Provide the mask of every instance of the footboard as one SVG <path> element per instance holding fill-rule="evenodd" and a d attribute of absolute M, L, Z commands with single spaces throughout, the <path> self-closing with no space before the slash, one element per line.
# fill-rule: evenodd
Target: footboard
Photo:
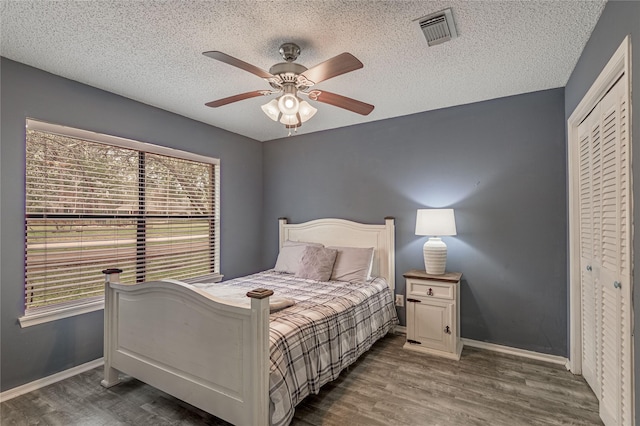
<path fill-rule="evenodd" d="M 119 372 L 127 374 L 236 425 L 269 425 L 268 375 L 269 371 L 269 296 L 274 292 L 258 289 L 246 294 L 251 298 L 251 308 L 225 302 L 190 286 L 171 282 L 152 282 L 130 285 L 119 283 L 119 269 L 105 270 L 105 327 L 104 344 L 105 378 L 101 385 L 109 387 L 119 383 Z"/>

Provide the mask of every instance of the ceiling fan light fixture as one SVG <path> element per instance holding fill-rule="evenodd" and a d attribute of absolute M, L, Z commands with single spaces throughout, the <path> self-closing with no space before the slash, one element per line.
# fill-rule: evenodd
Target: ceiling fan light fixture
<path fill-rule="evenodd" d="M 338 94 L 317 90 L 308 90 L 318 83 L 361 68 L 363 64 L 359 60 L 349 53 L 345 52 L 309 68 L 295 62 L 300 52 L 300 47 L 293 43 L 284 43 L 279 50 L 285 61 L 274 65 L 270 68 L 269 72 L 219 51 L 208 51 L 202 53 L 206 56 L 253 74 L 263 79 L 270 84 L 273 90 L 257 90 L 232 96 L 206 103 L 206 106 L 215 108 L 235 102 L 260 96 L 280 95 L 274 99 L 261 106 L 262 110 L 271 120 L 282 123 L 289 131 L 289 135 L 316 114 L 317 109 L 298 97 L 303 95 L 314 101 L 325 103 L 363 115 L 367 115 L 373 110 L 374 106 Z"/>
<path fill-rule="evenodd" d="M 281 113 L 278 104 L 278 99 L 272 99 L 271 101 L 266 104 L 262 105 L 261 107 L 263 111 L 268 117 L 274 121 L 278 121 L 280 117 Z"/>
<path fill-rule="evenodd" d="M 300 103 L 299 110 L 298 112 L 300 117 L 300 121 L 303 123 L 305 122 L 314 116 L 317 111 L 317 109 L 315 108 L 307 102 L 305 101 L 301 101 Z"/>

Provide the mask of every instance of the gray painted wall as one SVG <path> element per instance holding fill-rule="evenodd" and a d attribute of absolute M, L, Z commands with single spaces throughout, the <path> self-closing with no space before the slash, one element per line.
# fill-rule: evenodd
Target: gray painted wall
<path fill-rule="evenodd" d="M 423 268 L 422 247 L 427 238 L 414 235 L 416 209 L 426 207 L 454 207 L 456 215 L 458 236 L 444 238 L 449 248 L 448 270 L 463 272 L 461 296 L 461 333 L 463 337 L 562 356 L 567 356 L 566 220 L 564 89 L 554 89 L 343 128 L 266 142 L 264 146 L 264 267 L 272 267 L 277 256 L 277 218 L 283 216 L 298 222 L 324 217 L 336 217 L 380 224 L 385 216 L 396 217 L 396 292 L 404 295 L 405 288 L 402 273 L 413 268 Z M 404 309 L 398 309 L 402 324 L 405 319 Z"/>
<path fill-rule="evenodd" d="M 23 314 L 24 282 L 24 208 L 25 118 L 29 117 L 51 122 L 167 146 L 221 159 L 221 270 L 227 279 L 257 271 L 262 260 L 260 247 L 262 216 L 262 145 L 257 141 L 72 81 L 2 58 L 1 63 L 1 208 L 1 271 L 0 286 L 1 331 L 0 390 L 6 390 L 95 359 L 102 356 L 102 311 L 21 329 L 16 319 Z"/>
<path fill-rule="evenodd" d="M 631 35 L 632 53 L 632 100 L 631 132 L 633 139 L 632 155 L 633 187 L 633 196 L 636 201 L 632 219 L 636 225 L 635 236 L 633 240 L 634 264 L 640 266 L 640 239 L 637 226 L 640 222 L 640 210 L 637 206 L 640 199 L 640 149 L 638 148 L 640 123 L 640 1 L 609 1 L 604 10 L 566 86 L 565 93 L 565 120 L 569 117 L 621 43 L 626 35 Z M 636 411 L 640 410 L 640 351 L 637 346 L 638 337 L 635 341 L 635 399 Z M 634 307 L 640 306 L 640 279 L 636 273 L 633 279 L 634 287 Z M 635 329 L 640 330 L 640 315 L 636 310 L 635 317 Z"/>
<path fill-rule="evenodd" d="M 1 327 L 0 390 L 6 390 L 102 356 L 102 312 L 98 312 L 21 330 L 16 319 L 22 313 L 23 281 L 24 119 L 30 117 L 149 142 L 222 158 L 222 271 L 228 279 L 273 266 L 277 253 L 277 217 L 285 216 L 296 222 L 330 216 L 378 223 L 387 215 L 396 216 L 397 293 L 404 294 L 403 270 L 422 267 L 421 247 L 426 238 L 413 235 L 417 207 L 455 207 L 459 236 L 445 238 L 450 251 L 448 269 L 463 271 L 461 311 L 463 337 L 564 356 L 568 356 L 566 267 L 566 175 L 565 121 L 627 33 L 632 35 L 634 69 L 640 71 L 640 2 L 609 1 L 564 91 L 560 88 L 268 142 L 263 145 L 249 139 L 7 60 L 1 59 L 1 227 L 2 231 L 0 291 Z M 632 129 L 639 129 L 639 107 L 632 110 Z M 640 261 L 640 239 L 634 238 L 634 262 Z M 640 374 L 636 371 L 636 405 L 640 407 Z M 640 161 L 640 150 L 633 150 L 635 165 Z M 636 89 L 631 103 L 640 106 Z M 640 365 L 640 351 L 635 351 L 636 365 Z M 638 198 L 639 184 L 635 181 L 634 197 Z M 632 82 L 640 88 L 637 71 Z M 640 326 L 640 315 L 635 316 L 636 326 Z M 404 309 L 398 311 L 404 324 Z M 640 219 L 637 208 L 633 220 Z"/>

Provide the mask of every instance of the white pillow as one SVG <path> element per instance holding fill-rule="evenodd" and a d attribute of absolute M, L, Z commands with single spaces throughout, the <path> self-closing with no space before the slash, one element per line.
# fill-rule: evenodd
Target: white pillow
<path fill-rule="evenodd" d="M 300 262 L 300 266 L 297 273 L 294 276 L 319 281 L 327 281 L 330 279 L 338 250 L 315 246 L 305 246 Z"/>
<path fill-rule="evenodd" d="M 300 261 L 305 247 L 310 246 L 324 247 L 319 243 L 288 241 L 288 240 L 284 242 L 282 249 L 280 249 L 274 269 L 277 272 L 281 272 L 295 274 L 298 272 Z"/>
<path fill-rule="evenodd" d="M 371 274 L 373 263 L 374 248 L 340 247 L 327 247 L 338 250 L 336 259 L 331 276 L 331 280 L 363 283 L 367 281 L 371 278 Z"/>

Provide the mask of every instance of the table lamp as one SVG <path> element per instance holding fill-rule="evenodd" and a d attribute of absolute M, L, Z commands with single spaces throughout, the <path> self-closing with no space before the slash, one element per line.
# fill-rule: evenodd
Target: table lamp
<path fill-rule="evenodd" d="M 453 209 L 418 209 L 417 214 L 415 235 L 430 237 L 423 247 L 423 251 L 426 273 L 434 275 L 441 275 L 445 273 L 447 251 L 447 247 L 440 237 L 456 235 L 456 229 L 454 211 Z"/>

